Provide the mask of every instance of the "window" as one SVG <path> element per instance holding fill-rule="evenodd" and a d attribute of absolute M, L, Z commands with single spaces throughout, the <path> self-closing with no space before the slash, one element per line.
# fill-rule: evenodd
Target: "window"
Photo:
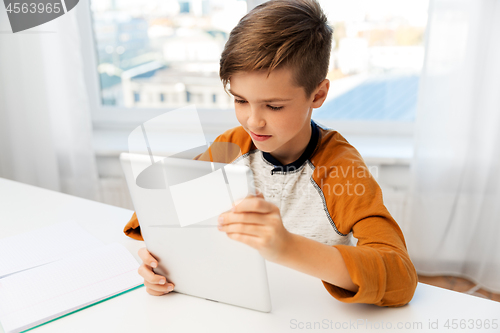
<path fill-rule="evenodd" d="M 232 103 L 210 103 L 208 99 L 205 103 L 203 95 L 213 95 L 224 93 L 218 74 L 220 56 L 230 31 L 247 11 L 247 2 L 239 0 L 196 0 L 182 1 L 168 0 L 160 1 L 156 0 L 134 1 L 117 0 L 113 1 L 91 0 L 95 46 L 98 60 L 97 70 L 100 86 L 101 104 L 130 108 L 138 107 L 145 108 L 172 108 L 179 107 L 179 103 L 165 99 L 165 95 L 160 95 L 160 104 L 156 99 L 144 98 L 140 101 L 135 92 L 140 88 L 141 92 L 146 95 L 159 89 L 184 93 L 186 102 L 196 104 L 200 108 L 232 108 Z M 133 96 L 133 100 L 126 97 Z"/>
<path fill-rule="evenodd" d="M 334 44 L 332 48 L 328 77 L 331 81 L 331 86 L 327 100 L 320 109 L 316 109 L 313 114 L 314 118 L 327 121 L 344 120 L 414 122 L 416 108 L 419 78 L 424 58 L 424 38 L 427 21 L 428 0 L 359 0 L 355 1 L 319 0 L 334 29 Z"/>
<path fill-rule="evenodd" d="M 87 16 L 81 19 L 83 25 L 91 25 L 92 34 L 85 35 L 90 56 L 95 50 L 96 58 L 84 57 L 89 70 L 88 81 L 91 87 L 93 120 L 96 128 L 115 127 L 119 124 L 129 128 L 171 109 L 192 103 L 203 112 L 213 112 L 214 116 L 207 117 L 215 124 L 212 128 L 215 134 L 238 124 L 234 116 L 232 99 L 224 92 L 218 74 L 220 54 L 230 31 L 247 10 L 265 0 L 146 0 L 137 2 L 121 0 L 92 0 Z M 415 113 L 420 71 L 423 62 L 428 0 L 359 0 L 353 1 L 319 0 L 335 30 L 328 77 L 332 81 L 328 98 L 322 107 L 314 111 L 313 118 L 344 133 L 388 135 L 397 134 L 411 135 Z"/>
<path fill-rule="evenodd" d="M 132 93 L 134 94 L 134 102 L 140 102 L 140 93 L 136 92 Z"/>

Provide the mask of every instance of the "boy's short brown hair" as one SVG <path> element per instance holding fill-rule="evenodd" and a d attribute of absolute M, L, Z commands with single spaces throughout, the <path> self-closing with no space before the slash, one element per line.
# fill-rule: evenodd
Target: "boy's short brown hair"
<path fill-rule="evenodd" d="M 225 90 L 232 74 L 242 71 L 252 71 L 264 69 L 268 69 L 268 76 L 275 68 L 286 67 L 292 69 L 295 86 L 304 87 L 307 98 L 326 77 L 328 70 L 333 30 L 327 23 L 327 18 L 316 0 L 271 0 L 256 7 L 244 16 L 231 32 L 220 59 L 220 76 Z"/>

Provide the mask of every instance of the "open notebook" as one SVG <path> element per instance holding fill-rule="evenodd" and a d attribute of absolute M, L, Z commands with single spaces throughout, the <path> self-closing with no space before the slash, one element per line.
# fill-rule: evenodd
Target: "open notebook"
<path fill-rule="evenodd" d="M 142 279 L 137 272 L 139 265 L 132 255 L 121 244 L 97 245 L 94 241 L 91 249 L 87 247 L 73 252 L 63 258 L 51 259 L 55 261 L 38 265 L 34 268 L 28 269 L 0 278 L 0 323 L 6 333 L 23 331 L 52 320 L 137 287 L 143 283 Z"/>
<path fill-rule="evenodd" d="M 72 252 L 95 248 L 104 245 L 101 241 L 86 231 L 76 221 L 66 221 L 63 222 L 32 230 L 28 232 L 5 238 L 0 239 L 0 279 L 8 275 L 58 260 L 70 255 Z"/>

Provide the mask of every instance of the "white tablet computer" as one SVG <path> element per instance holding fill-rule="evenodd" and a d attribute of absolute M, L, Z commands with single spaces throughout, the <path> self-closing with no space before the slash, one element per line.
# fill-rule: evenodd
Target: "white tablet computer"
<path fill-rule="evenodd" d="M 265 312 L 271 312 L 271 303 L 265 261 L 258 251 L 245 244 L 233 240 L 217 229 L 217 219 L 219 214 L 230 209 L 232 204 L 255 192 L 253 185 L 253 176 L 251 170 L 246 166 L 181 159 L 122 153 L 120 159 L 147 249 L 159 260 L 155 272 L 162 275 L 175 284 L 174 291 L 185 294 Z"/>

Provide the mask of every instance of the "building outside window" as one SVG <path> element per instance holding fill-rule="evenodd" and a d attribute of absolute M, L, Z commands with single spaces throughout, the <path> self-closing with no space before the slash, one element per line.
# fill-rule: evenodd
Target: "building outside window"
<path fill-rule="evenodd" d="M 172 109 L 194 103 L 198 109 L 230 110 L 234 108 L 234 102 L 224 91 L 218 75 L 220 55 L 231 30 L 248 10 L 248 4 L 256 1 L 228 0 L 146 0 L 138 2 L 123 0 L 92 0 L 91 5 L 95 46 L 98 58 L 97 70 L 100 83 L 100 101 L 102 106 L 130 109 Z M 319 0 L 334 30 L 334 35 L 328 77 L 332 81 L 328 98 L 322 107 L 312 114 L 315 119 L 334 120 L 393 121 L 414 122 L 420 71 L 423 64 L 425 31 L 427 23 L 427 0 L 359 0 L 353 1 Z M 139 97 L 160 94 L 160 99 Z M 163 92 L 168 92 L 173 97 L 166 99 Z"/>

